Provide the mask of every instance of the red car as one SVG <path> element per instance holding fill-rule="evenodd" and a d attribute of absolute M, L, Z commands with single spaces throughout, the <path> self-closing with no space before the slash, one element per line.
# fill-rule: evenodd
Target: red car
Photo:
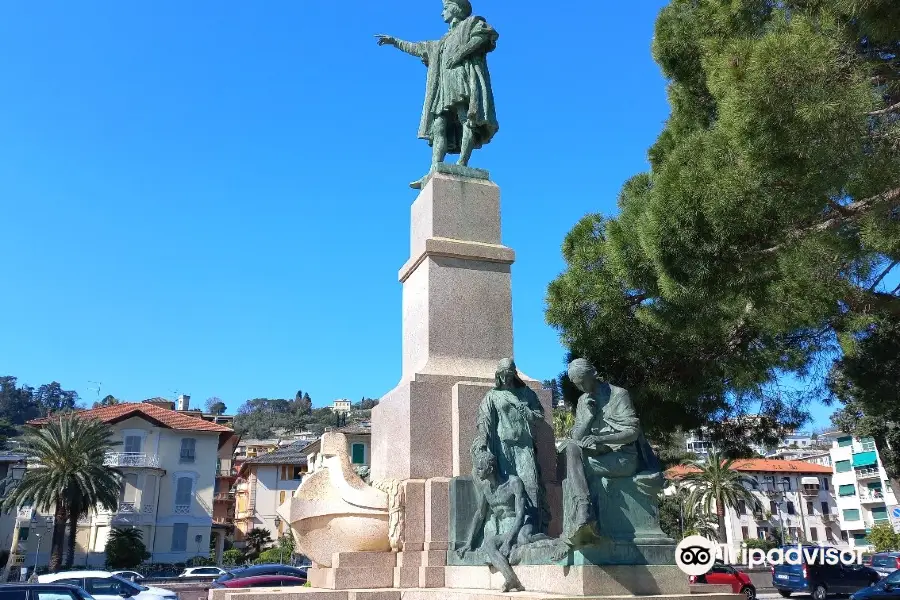
<path fill-rule="evenodd" d="M 756 596 L 756 590 L 748 575 L 742 571 L 733 567 L 718 563 L 713 565 L 710 571 L 704 575 L 696 576 L 690 576 L 689 583 L 694 584 L 708 584 L 731 585 L 733 593 L 737 593 L 744 594 L 748 600 L 755 600 Z"/>
<path fill-rule="evenodd" d="M 233 579 L 223 582 L 224 587 L 231 588 L 270 587 L 304 586 L 306 579 L 298 577 L 283 575 L 260 575 L 249 577 Z"/>

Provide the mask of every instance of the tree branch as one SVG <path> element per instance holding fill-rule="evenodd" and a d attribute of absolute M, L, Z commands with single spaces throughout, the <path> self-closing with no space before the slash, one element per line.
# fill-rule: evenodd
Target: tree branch
<path fill-rule="evenodd" d="M 900 110 L 900 102 L 892 105 L 886 108 L 879 110 L 874 111 L 867 113 L 867 116 L 873 116 L 871 117 L 882 116 L 888 114 L 895 111 Z"/>
<path fill-rule="evenodd" d="M 900 260 L 895 260 L 880 274 L 872 285 L 869 289 L 870 292 L 875 290 L 885 277 L 899 264 L 900 264 Z"/>
<path fill-rule="evenodd" d="M 881 194 L 853 202 L 840 208 L 838 215 L 832 216 L 814 225 L 790 231 L 787 235 L 787 239 L 783 242 L 774 246 L 758 251 L 763 254 L 772 254 L 782 249 L 789 244 L 809 234 L 825 231 L 836 227 L 847 221 L 852 221 L 864 215 L 877 206 L 885 202 L 900 201 L 900 188 L 895 188 Z"/>

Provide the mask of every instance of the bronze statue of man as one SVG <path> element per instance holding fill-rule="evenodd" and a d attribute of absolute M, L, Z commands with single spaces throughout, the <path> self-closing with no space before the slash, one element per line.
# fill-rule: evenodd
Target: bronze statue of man
<path fill-rule="evenodd" d="M 444 0 L 442 17 L 451 29 L 438 41 L 408 42 L 386 35 L 377 35 L 379 45 L 392 45 L 404 52 L 421 58 L 428 68 L 425 99 L 418 134 L 418 138 L 428 140 L 433 149 L 432 168 L 443 162 L 447 154 L 460 154 L 458 165 L 467 166 L 474 149 L 489 143 L 499 127 L 496 117 L 492 89 L 487 64 L 487 54 L 495 49 L 498 34 L 482 17 L 473 16 L 470 0 Z M 410 184 L 415 189 L 421 189 L 428 175 Z"/>
<path fill-rule="evenodd" d="M 634 478 L 638 489 L 655 497 L 661 489 L 662 476 L 657 458 L 642 433 L 637 415 L 627 390 L 599 381 L 595 367 L 585 359 L 576 359 L 568 365 L 568 378 L 583 393 L 578 401 L 571 439 L 557 441 L 558 451 L 564 456 L 566 467 L 566 479 L 564 483 L 564 501 L 571 513 L 564 519 L 564 539 L 574 547 L 594 542 L 603 532 L 597 528 L 598 507 L 594 505 L 591 483 L 599 478 Z"/>

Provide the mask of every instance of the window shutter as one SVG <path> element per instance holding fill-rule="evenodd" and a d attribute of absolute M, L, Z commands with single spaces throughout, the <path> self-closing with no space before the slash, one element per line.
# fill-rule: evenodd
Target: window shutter
<path fill-rule="evenodd" d="M 177 480 L 176 491 L 176 505 L 189 505 L 191 502 L 193 480 L 189 477 L 182 477 Z"/>
<path fill-rule="evenodd" d="M 180 457 L 182 462 L 194 462 L 195 458 L 195 450 L 196 440 L 193 438 L 182 438 L 181 443 L 181 450 Z"/>

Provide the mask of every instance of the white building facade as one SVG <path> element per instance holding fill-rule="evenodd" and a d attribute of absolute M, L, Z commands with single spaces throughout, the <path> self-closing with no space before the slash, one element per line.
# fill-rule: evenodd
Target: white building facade
<path fill-rule="evenodd" d="M 756 507 L 741 502 L 738 507 L 727 507 L 725 516 L 728 544 L 738 552 L 742 543 L 749 539 L 777 538 L 779 532 L 783 531 L 785 542 L 803 541 L 813 543 L 840 544 L 839 522 L 831 469 L 821 465 L 799 461 L 760 459 L 735 460 L 734 468 L 748 478 L 748 488 L 756 499 Z M 666 476 L 675 482 L 688 470 L 682 466 L 668 470 Z"/>
<path fill-rule="evenodd" d="M 180 563 L 197 556 L 209 557 L 211 536 L 215 536 L 219 551 L 224 541 L 225 527 L 214 529 L 212 517 L 215 485 L 219 459 L 230 460 L 235 438 L 230 428 L 146 403 L 125 403 L 81 412 L 82 418 L 96 418 L 109 424 L 120 447 L 106 455 L 105 465 L 119 469 L 123 475 L 118 507 L 111 511 L 100 509 L 78 522 L 74 565 L 103 565 L 105 546 L 111 531 L 117 528 L 138 529 L 151 557 L 148 561 L 159 563 Z M 49 560 L 49 538 L 52 528 L 52 514 L 40 514 L 29 507 L 19 509 L 14 540 L 21 565 L 46 564 Z M 41 427 L 42 420 L 32 422 Z"/>
<path fill-rule="evenodd" d="M 870 547 L 865 539 L 874 524 L 889 524 L 891 512 L 897 505 L 897 499 L 894 494 L 874 441 L 868 438 L 858 438 L 848 435 L 843 435 L 834 441 L 830 452 L 833 469 L 834 484 L 837 489 L 837 501 L 844 541 L 855 547 Z"/>

